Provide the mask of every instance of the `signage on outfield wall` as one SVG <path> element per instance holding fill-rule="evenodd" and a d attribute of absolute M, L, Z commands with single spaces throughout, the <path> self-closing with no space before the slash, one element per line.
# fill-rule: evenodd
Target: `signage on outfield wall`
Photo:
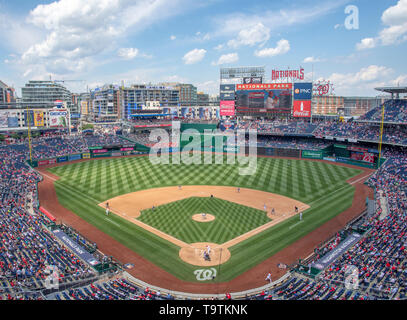
<path fill-rule="evenodd" d="M 132 147 L 124 147 L 119 150 L 121 151 L 132 151 L 135 149 Z"/>
<path fill-rule="evenodd" d="M 81 158 L 81 154 L 72 154 L 74 155 L 69 155 L 68 157 L 70 162 L 71 161 L 80 160 Z"/>
<path fill-rule="evenodd" d="M 124 155 L 120 152 L 113 152 L 112 151 L 111 156 L 115 157 Z"/>
<path fill-rule="evenodd" d="M 107 149 L 95 149 L 97 150 L 93 150 L 91 151 L 95 154 L 96 153 L 104 153 L 108 151 Z"/>
<path fill-rule="evenodd" d="M 61 156 L 63 157 L 58 157 L 57 160 L 58 163 L 64 162 L 68 161 L 68 157 L 66 156 Z"/>
<path fill-rule="evenodd" d="M 82 156 L 83 159 L 89 159 L 91 157 L 90 153 L 83 153 Z"/>
<path fill-rule="evenodd" d="M 302 158 L 317 159 L 322 159 L 323 157 L 323 153 L 322 151 L 304 150 L 302 152 Z"/>
<path fill-rule="evenodd" d="M 308 100 L 303 101 L 297 100 L 294 101 L 293 110 L 293 117 L 311 117 L 311 102 L 312 101 Z"/>

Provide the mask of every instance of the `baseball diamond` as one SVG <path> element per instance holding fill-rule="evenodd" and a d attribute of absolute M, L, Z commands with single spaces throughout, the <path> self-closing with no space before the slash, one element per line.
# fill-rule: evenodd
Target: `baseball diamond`
<path fill-rule="evenodd" d="M 240 192 L 244 195 L 244 189 L 258 190 L 284 196 L 310 206 L 307 210 L 303 211 L 303 223 L 297 225 L 299 217 L 294 215 L 244 240 L 229 247 L 230 257 L 228 261 L 222 264 L 222 270 L 213 281 L 221 283 L 232 280 L 314 230 L 350 207 L 354 196 L 354 187 L 346 181 L 361 174 L 363 170 L 317 161 L 282 159 L 261 157 L 257 158 L 257 170 L 254 176 L 238 176 L 238 164 L 228 165 L 199 165 L 152 165 L 147 157 L 128 157 L 88 161 L 53 167 L 48 169 L 48 176 L 57 176 L 54 183 L 58 199 L 63 206 L 139 255 L 181 280 L 189 282 L 197 282 L 194 274 L 195 266 L 180 259 L 179 252 L 181 247 L 114 213 L 114 205 L 110 199 L 135 192 L 173 186 L 177 190 L 181 184 L 184 189 L 189 186 L 217 186 L 232 187 L 237 195 L 237 187 L 242 188 Z M 220 244 L 267 223 L 270 219 L 259 204 L 257 209 L 221 199 L 190 197 L 184 200 L 170 201 L 165 204 L 142 210 L 141 215 L 137 220 L 158 229 L 184 242 L 193 243 L 209 242 Z M 203 212 L 213 214 L 218 219 L 206 225 L 193 226 L 192 214 Z M 98 205 L 106 201 L 110 202 L 112 213 L 106 218 L 103 206 Z M 210 225 L 218 222 L 217 226 L 210 231 Z M 295 204 L 291 207 L 293 213 Z"/>

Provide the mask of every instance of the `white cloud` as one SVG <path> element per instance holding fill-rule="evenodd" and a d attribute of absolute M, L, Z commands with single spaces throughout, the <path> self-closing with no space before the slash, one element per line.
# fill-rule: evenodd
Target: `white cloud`
<path fill-rule="evenodd" d="M 312 56 L 308 57 L 306 57 L 303 61 L 303 63 L 314 63 L 322 61 L 318 58 L 316 58 Z"/>
<path fill-rule="evenodd" d="M 225 46 L 222 44 L 217 45 L 215 48 L 214 46 L 214 50 L 218 50 L 218 51 L 223 49 Z"/>
<path fill-rule="evenodd" d="M 219 89 L 220 81 L 219 79 L 215 81 L 213 80 L 206 81 L 197 84 L 197 91 L 201 91 L 212 95 L 215 94 L 219 94 Z"/>
<path fill-rule="evenodd" d="M 170 41 L 171 39 L 172 41 L 176 39 L 176 36 L 175 35 L 171 35 L 170 37 Z"/>
<path fill-rule="evenodd" d="M 379 86 L 394 85 L 396 81 L 402 82 L 406 80 L 407 76 L 401 76 L 394 78 L 394 70 L 385 66 L 372 65 L 362 68 L 358 72 L 352 73 L 333 73 L 326 79 L 332 82 L 338 95 L 361 95 L 366 94 L 375 95 L 374 88 Z"/>
<path fill-rule="evenodd" d="M 274 48 L 267 48 L 260 50 L 256 50 L 255 52 L 255 56 L 260 57 L 271 57 L 287 53 L 290 49 L 290 45 L 288 40 L 284 39 L 280 39 L 282 40 L 278 41 L 277 46 Z"/>
<path fill-rule="evenodd" d="M 59 0 L 51 3 L 37 6 L 30 12 L 26 20 L 34 29 L 41 30 L 44 35 L 42 39 L 26 47 L 21 55 L 20 64 L 24 67 L 30 66 L 42 72 L 72 73 L 89 69 L 89 62 L 96 62 L 103 63 L 102 59 L 93 59 L 107 53 L 119 52 L 119 56 L 123 58 L 133 58 L 137 55 L 135 50 L 120 51 L 118 43 L 131 33 L 139 32 L 150 25 L 186 10 L 191 7 L 187 0 L 175 0 L 170 2 L 163 0 L 89 0 L 85 3 L 80 0 Z M 139 54 L 139 56 L 150 57 L 146 55 Z"/>
<path fill-rule="evenodd" d="M 240 30 L 236 39 L 228 40 L 227 45 L 233 48 L 236 48 L 240 46 L 253 46 L 259 43 L 264 44 L 270 37 L 270 29 L 266 27 L 261 23 L 257 23 L 244 29 Z"/>
<path fill-rule="evenodd" d="M 138 56 L 139 52 L 140 51 L 136 48 L 120 48 L 118 51 L 118 56 L 124 59 L 129 60 L 133 59 Z"/>
<path fill-rule="evenodd" d="M 212 65 L 219 65 L 224 64 L 237 62 L 239 59 L 238 53 L 231 53 L 227 54 L 221 55 L 217 62 L 213 62 Z"/>
<path fill-rule="evenodd" d="M 361 50 L 373 48 L 376 46 L 377 41 L 373 38 L 363 38 L 360 43 L 357 43 L 356 48 L 357 50 Z"/>
<path fill-rule="evenodd" d="M 205 57 L 206 51 L 205 49 L 197 49 L 197 48 L 188 52 L 184 55 L 183 60 L 185 64 L 192 64 L 196 63 L 200 61 Z"/>
<path fill-rule="evenodd" d="M 385 27 L 379 33 L 375 38 L 366 38 L 361 40 L 361 42 L 357 43 L 356 48 L 359 50 L 370 49 L 380 45 L 386 46 L 398 44 L 407 41 L 407 0 L 399 0 L 397 4 L 386 9 L 383 13 L 381 19 Z"/>

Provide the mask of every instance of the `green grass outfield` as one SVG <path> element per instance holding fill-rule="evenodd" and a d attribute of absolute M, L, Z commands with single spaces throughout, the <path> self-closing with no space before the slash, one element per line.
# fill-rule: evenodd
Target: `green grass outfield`
<path fill-rule="evenodd" d="M 98 203 L 122 194 L 150 188 L 183 185 L 207 185 L 232 186 L 255 189 L 280 194 L 299 200 L 311 206 L 303 215 L 304 221 L 298 224 L 298 217 L 293 217 L 230 248 L 231 259 L 223 264 L 216 280 L 220 282 L 228 281 L 263 261 L 290 244 L 350 207 L 353 199 L 354 187 L 346 183 L 347 179 L 359 174 L 361 170 L 354 169 L 321 162 L 264 158 L 257 158 L 257 172 L 250 176 L 239 176 L 238 165 L 216 164 L 184 165 L 152 165 L 148 156 L 110 159 L 102 159 L 65 165 L 48 170 L 62 178 L 54 183 L 61 204 L 101 230 L 160 267 L 181 279 L 189 281 L 196 281 L 193 271 L 201 268 L 185 263 L 179 258 L 177 246 L 115 215 L 105 216 L 103 208 L 99 207 Z"/>

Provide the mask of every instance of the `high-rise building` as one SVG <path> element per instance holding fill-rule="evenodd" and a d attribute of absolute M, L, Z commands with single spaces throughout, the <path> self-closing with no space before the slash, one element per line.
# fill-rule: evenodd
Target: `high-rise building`
<path fill-rule="evenodd" d="M 197 95 L 197 105 L 200 106 L 209 106 L 209 94 L 205 94 L 204 92 L 198 92 Z"/>
<path fill-rule="evenodd" d="M 73 108 L 73 101 L 71 92 L 63 86 L 53 81 L 44 81 L 30 80 L 22 89 L 21 108 L 51 108 L 55 105 L 56 101 L 62 101 L 63 106 L 64 106 L 70 110 Z"/>
<path fill-rule="evenodd" d="M 15 92 L 14 88 L 10 87 L 0 80 L 0 108 L 8 108 L 12 107 L 16 103 L 16 99 Z"/>
<path fill-rule="evenodd" d="M 179 91 L 177 88 L 170 86 L 164 86 L 163 84 L 157 85 L 134 84 L 129 87 L 121 87 L 122 118 L 127 119 L 139 117 L 158 115 L 163 113 L 164 109 L 173 108 L 179 108 Z"/>
<path fill-rule="evenodd" d="M 119 120 L 121 117 L 121 92 L 119 86 L 110 84 L 104 86 L 101 88 L 97 88 L 91 91 L 90 95 L 91 105 L 91 112 L 95 121 L 100 122 L 113 122 Z"/>

